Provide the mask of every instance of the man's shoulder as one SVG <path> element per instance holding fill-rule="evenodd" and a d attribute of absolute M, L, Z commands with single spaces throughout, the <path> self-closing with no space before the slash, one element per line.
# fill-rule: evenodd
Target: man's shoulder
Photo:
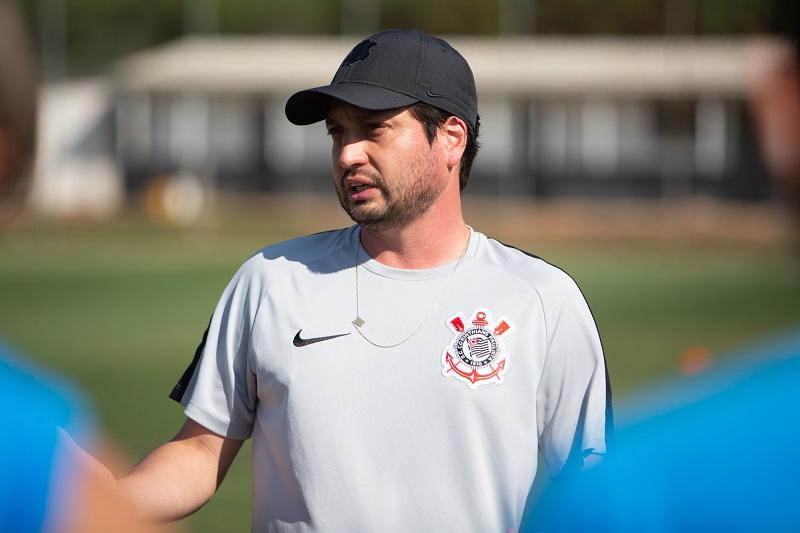
<path fill-rule="evenodd" d="M 325 231 L 297 237 L 269 245 L 258 251 L 256 255 L 268 261 L 273 260 L 296 260 L 311 261 L 349 244 L 349 240 L 352 236 L 353 227 L 349 227 Z"/>
<path fill-rule="evenodd" d="M 48 412 L 58 412 L 60 417 L 66 417 L 70 408 L 70 395 L 66 386 L 61 382 L 52 378 L 28 362 L 24 361 L 4 346 L 0 345 L 0 395 L 4 396 L 13 397 L 17 400 L 24 398 L 21 404 L 26 405 L 35 404 L 40 407 L 47 406 Z"/>
<path fill-rule="evenodd" d="M 3 513 L 11 508 L 0 504 L 0 531 L 39 531 L 56 506 L 56 511 L 73 486 L 75 472 L 70 457 L 65 453 L 62 430 L 81 447 L 89 450 L 93 450 L 93 430 L 88 409 L 81 397 L 66 381 L 39 368 L 33 363 L 14 354 L 0 343 L 0 404 L 14 407 L 3 410 L 0 420 L 9 437 L 0 440 L 0 500 L 13 506 L 13 513 Z"/>
<path fill-rule="evenodd" d="M 28 360 L 23 359 L 0 343 L 0 402 L 16 404 L 17 408 L 4 412 L 2 418 L 5 426 L 15 428 L 23 434 L 31 435 L 39 431 L 54 436 L 55 427 L 62 427 L 77 441 L 87 447 L 91 435 L 90 410 L 82 395 L 67 381 L 40 368 Z"/>
<path fill-rule="evenodd" d="M 490 237 L 486 238 L 487 246 L 484 254 L 484 259 L 496 267 L 523 280 L 533 288 L 542 294 L 559 294 L 580 292 L 576 282 L 567 271 L 532 253 Z"/>
<path fill-rule="evenodd" d="M 272 244 L 265 247 L 250 256 L 241 267 L 239 272 L 239 276 L 268 275 L 272 277 L 279 274 L 300 270 L 321 271 L 332 266 L 322 264 L 335 262 L 337 258 L 337 253 L 348 247 L 352 236 L 353 227 L 311 234 Z"/>

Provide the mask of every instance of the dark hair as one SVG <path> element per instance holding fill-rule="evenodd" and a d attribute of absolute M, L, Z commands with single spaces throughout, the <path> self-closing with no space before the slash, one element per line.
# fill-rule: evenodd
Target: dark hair
<path fill-rule="evenodd" d="M 409 110 L 414 117 L 422 124 L 428 141 L 432 144 L 437 132 L 451 115 L 453 114 L 423 102 L 418 102 L 410 106 Z M 467 184 L 472 165 L 480 147 L 478 139 L 480 124 L 480 119 L 478 115 L 474 129 L 467 121 L 467 143 L 460 163 L 459 182 L 460 190 L 464 190 Z"/>
<path fill-rule="evenodd" d="M 4 131 L 8 142 L 13 143 L 13 158 L 9 168 L 0 171 L 8 171 L 8 175 L 0 175 L 0 200 L 6 200 L 6 196 L 25 187 L 25 178 L 31 167 L 34 152 L 36 135 L 36 106 L 37 88 L 33 55 L 21 14 L 13 0 L 0 0 L 0 81 L 0 131 Z"/>
<path fill-rule="evenodd" d="M 791 47 L 794 54 L 793 60 L 796 64 L 800 63 L 800 19 L 800 8 L 796 0 L 776 0 L 773 2 L 770 23 L 770 28 L 772 32 L 786 39 Z"/>

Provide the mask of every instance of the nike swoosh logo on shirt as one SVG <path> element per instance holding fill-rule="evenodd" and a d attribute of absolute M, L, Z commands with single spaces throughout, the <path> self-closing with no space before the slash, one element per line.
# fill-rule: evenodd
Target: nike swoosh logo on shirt
<path fill-rule="evenodd" d="M 300 337 L 302 329 L 295 334 L 293 341 L 293 345 L 296 347 L 303 347 L 312 344 L 324 341 L 329 340 L 343 336 L 349 335 L 350 333 L 339 334 L 335 335 L 319 337 L 311 338 L 304 339 Z"/>

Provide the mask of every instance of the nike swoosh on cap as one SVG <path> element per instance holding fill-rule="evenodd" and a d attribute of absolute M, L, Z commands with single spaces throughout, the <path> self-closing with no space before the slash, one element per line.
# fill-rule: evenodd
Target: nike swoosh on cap
<path fill-rule="evenodd" d="M 300 337 L 302 329 L 295 334 L 293 341 L 293 345 L 296 347 L 303 347 L 312 344 L 324 341 L 333 339 L 344 336 L 350 335 L 350 333 L 339 334 L 328 336 L 309 338 L 304 339 Z"/>

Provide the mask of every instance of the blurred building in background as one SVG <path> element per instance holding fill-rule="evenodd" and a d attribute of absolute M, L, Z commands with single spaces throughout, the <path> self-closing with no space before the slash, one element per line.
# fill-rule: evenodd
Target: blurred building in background
<path fill-rule="evenodd" d="M 124 201 L 124 168 L 117 159 L 113 143 L 115 120 L 113 114 L 112 97 L 107 79 L 83 79 L 78 81 L 61 81 L 45 85 L 40 91 L 37 150 L 30 201 L 35 211 L 58 216 L 81 216 L 104 217 L 114 214 Z"/>
<path fill-rule="evenodd" d="M 717 198 L 761 200 L 769 197 L 769 187 L 753 135 L 746 104 L 747 93 L 782 47 L 775 41 L 752 39 L 603 38 L 599 39 L 448 37 L 472 65 L 479 91 L 482 148 L 467 192 L 505 196 L 679 198 L 701 195 Z M 128 56 L 104 80 L 50 87 L 44 94 L 43 157 L 35 201 L 41 206 L 58 206 L 57 197 L 77 209 L 100 213 L 119 205 L 126 194 L 156 189 L 176 196 L 188 221 L 208 190 L 267 191 L 329 191 L 329 143 L 323 128 L 302 128 L 291 125 L 282 114 L 286 98 L 299 87 L 326 84 L 353 43 L 353 37 L 193 37 Z"/>

